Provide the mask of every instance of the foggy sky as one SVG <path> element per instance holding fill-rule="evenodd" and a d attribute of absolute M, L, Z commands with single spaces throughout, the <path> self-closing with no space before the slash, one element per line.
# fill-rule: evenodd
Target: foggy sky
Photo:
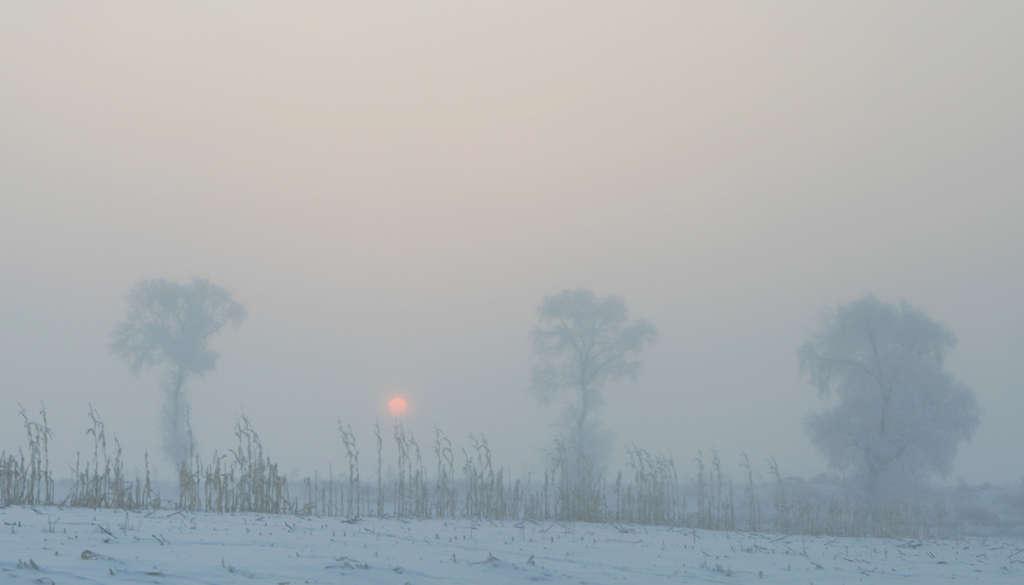
<path fill-rule="evenodd" d="M 192 422 L 203 456 L 232 447 L 235 416 L 249 415 L 271 458 L 304 474 L 344 463 L 336 419 L 351 423 L 369 462 L 374 418 L 388 428 L 387 399 L 402 394 L 411 404 L 404 421 L 425 447 L 436 423 L 460 447 L 469 432 L 485 432 L 498 462 L 519 474 L 538 462 L 559 409 L 541 408 L 527 390 L 532 358 L 528 336 L 543 296 L 579 286 L 624 297 L 632 316 L 650 319 L 660 332 L 638 381 L 608 387 L 603 417 L 618 443 L 671 453 L 685 477 L 698 450 L 716 449 L 736 476 L 742 450 L 765 475 L 764 458 L 774 454 L 783 473 L 811 477 L 828 469 L 803 432 L 804 416 L 825 406 L 798 372 L 796 349 L 816 325 L 819 312 L 871 292 L 890 303 L 903 298 L 957 332 L 960 342 L 946 366 L 976 393 L 984 417 L 972 443 L 961 448 L 953 474 L 974 482 L 1016 483 L 1024 474 L 1024 301 L 1024 5 L 1016 3 L 429 3 L 348 5 L 301 3 L 6 3 L 0 6 L 0 450 L 24 445 L 17 404 L 33 413 L 45 401 L 56 436 L 50 453 L 60 476 L 86 442 L 89 403 L 123 443 L 130 468 L 158 452 L 159 370 L 135 377 L 108 350 L 111 330 L 127 311 L 125 293 L 142 279 L 208 277 L 248 307 L 249 319 L 211 344 L 222 353 L 219 369 L 191 385 Z"/>

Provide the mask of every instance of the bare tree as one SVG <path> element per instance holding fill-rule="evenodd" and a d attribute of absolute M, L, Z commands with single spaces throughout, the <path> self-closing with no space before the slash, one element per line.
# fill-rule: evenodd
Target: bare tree
<path fill-rule="evenodd" d="M 872 294 L 824 314 L 821 325 L 798 351 L 801 371 L 808 375 L 822 397 L 835 396 L 835 403 L 823 412 L 809 415 L 805 426 L 814 444 L 825 454 L 833 468 L 850 471 L 861 484 L 867 505 L 883 503 L 886 498 L 926 480 L 931 473 L 948 474 L 959 442 L 969 440 L 979 421 L 979 408 L 972 391 L 943 369 L 944 357 L 956 344 L 954 332 L 905 302 L 895 305 L 883 303 Z"/>
<path fill-rule="evenodd" d="M 572 395 L 562 415 L 562 422 L 567 435 L 560 440 L 561 447 L 568 447 L 577 461 L 589 460 L 600 467 L 610 451 L 610 439 L 599 430 L 595 415 L 603 403 L 602 393 L 606 383 L 626 378 L 636 379 L 642 366 L 636 355 L 656 340 L 655 328 L 650 322 L 641 319 L 630 322 L 624 300 L 618 296 L 597 297 L 590 289 L 565 290 L 544 299 L 538 308 L 539 322 L 532 332 L 533 349 L 541 363 L 532 369 L 531 389 L 545 405 L 558 395 L 566 393 Z"/>
<path fill-rule="evenodd" d="M 216 368 L 219 353 L 208 348 L 209 341 L 227 324 L 239 326 L 248 313 L 243 305 L 233 300 L 230 292 L 199 277 L 184 285 L 164 279 L 142 280 L 128 293 L 129 312 L 127 318 L 117 325 L 112 335 L 111 349 L 118 356 L 127 360 L 133 373 L 138 375 L 143 368 L 166 364 L 162 385 L 165 396 L 162 420 L 163 450 L 170 462 L 178 466 L 184 459 L 191 443 L 188 427 L 188 405 L 184 394 L 187 381 L 194 377 L 200 377 Z"/>

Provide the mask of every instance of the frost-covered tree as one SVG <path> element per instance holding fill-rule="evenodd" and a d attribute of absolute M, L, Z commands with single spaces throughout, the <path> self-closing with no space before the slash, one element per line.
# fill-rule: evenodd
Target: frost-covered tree
<path fill-rule="evenodd" d="M 595 415 L 603 403 L 602 393 L 607 383 L 627 378 L 636 379 L 642 365 L 636 356 L 656 339 L 655 327 L 649 322 L 641 319 L 630 322 L 624 300 L 618 296 L 597 297 L 591 290 L 575 289 L 545 297 L 538 308 L 539 322 L 532 332 L 533 349 L 540 363 L 532 369 L 531 389 L 545 405 L 558 395 L 568 394 L 570 398 L 562 415 L 561 423 L 565 434 L 559 439 L 559 449 L 570 450 L 577 461 L 586 460 L 600 467 L 610 451 L 610 435 L 600 431 Z"/>
<path fill-rule="evenodd" d="M 162 417 L 162 448 L 169 462 L 178 466 L 184 459 L 190 445 L 188 429 L 188 405 L 185 395 L 186 383 L 192 378 L 200 377 L 216 368 L 219 353 L 208 348 L 209 340 L 228 324 L 238 327 L 248 314 L 243 305 L 233 300 L 230 292 L 202 278 L 193 278 L 192 282 L 184 285 L 164 279 L 142 280 L 128 294 L 129 312 L 127 318 L 114 329 L 111 349 L 116 355 L 128 361 L 132 372 L 138 375 L 143 368 L 159 365 L 166 365 L 162 383 L 164 402 Z"/>
<path fill-rule="evenodd" d="M 834 468 L 851 472 L 855 480 L 859 482 L 868 505 L 873 505 L 926 480 L 930 474 L 948 475 L 959 442 L 969 440 L 979 421 L 979 408 L 972 391 L 943 368 L 944 357 L 956 344 L 954 332 L 904 301 L 897 305 L 884 303 L 871 294 L 844 306 L 825 312 L 820 326 L 798 350 L 801 372 L 808 375 L 821 396 L 834 398 L 832 407 L 806 418 L 806 431 Z"/>

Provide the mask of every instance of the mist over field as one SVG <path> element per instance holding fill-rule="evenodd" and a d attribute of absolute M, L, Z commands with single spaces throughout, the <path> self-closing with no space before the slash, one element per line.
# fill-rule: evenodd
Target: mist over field
<path fill-rule="evenodd" d="M 872 296 L 892 308 L 904 301 L 956 335 L 934 371 L 973 392 L 980 418 L 956 423 L 966 435 L 937 481 L 1017 486 L 1024 475 L 1024 302 L 1024 46 L 1022 5 L 925 2 L 892 4 L 486 3 L 332 5 L 249 3 L 146 4 L 8 3 L 0 7 L 0 449 L 11 453 L 26 445 L 19 404 L 34 420 L 42 402 L 54 433 L 48 451 L 55 478 L 72 476 L 68 466 L 92 449 L 90 407 L 119 439 L 129 473 L 142 471 L 146 452 L 159 479 L 173 480 L 177 471 L 160 453 L 187 431 L 172 402 L 171 361 L 133 369 L 110 345 L 133 307 L 127 295 L 143 282 L 208 280 L 246 309 L 245 321 L 211 334 L 207 358 L 183 384 L 191 435 L 203 458 L 236 447 L 235 426 L 243 414 L 258 431 L 265 451 L 291 480 L 348 469 L 338 419 L 360 440 L 364 481 L 371 481 L 374 422 L 383 426 L 388 462 L 397 457 L 388 402 L 398 396 L 409 404 L 400 421 L 426 448 L 436 426 L 447 434 L 458 457 L 483 433 L 498 464 L 517 477 L 542 473 L 558 432 L 591 433 L 573 393 L 550 392 L 551 405 L 538 400 L 546 299 L 577 289 L 623 301 L 625 329 L 641 320 L 634 369 L 609 370 L 595 415 L 608 446 L 608 470 L 624 468 L 630 446 L 672 456 L 683 480 L 697 473 L 693 459 L 718 451 L 727 475 L 741 480 L 745 452 L 758 482 L 771 481 L 769 457 L 782 473 L 809 479 L 831 470 L 804 423 L 838 401 L 801 370 L 800 348 L 829 321 L 822 314 Z"/>

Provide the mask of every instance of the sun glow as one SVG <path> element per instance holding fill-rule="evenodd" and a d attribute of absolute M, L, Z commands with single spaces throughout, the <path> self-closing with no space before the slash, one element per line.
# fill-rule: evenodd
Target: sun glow
<path fill-rule="evenodd" d="M 402 398 L 397 397 L 390 400 L 388 404 L 388 409 L 389 413 L 396 417 L 402 416 L 407 411 L 407 402 Z"/>

